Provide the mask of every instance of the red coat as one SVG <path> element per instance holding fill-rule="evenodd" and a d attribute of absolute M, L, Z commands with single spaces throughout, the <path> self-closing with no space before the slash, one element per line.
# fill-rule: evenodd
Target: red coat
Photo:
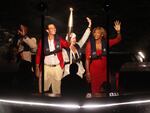
<path fill-rule="evenodd" d="M 36 64 L 41 64 L 41 57 L 42 51 L 41 53 L 42 49 L 42 46 L 41 39 L 38 44 L 37 52 L 36 57 Z M 61 37 L 60 38 L 60 47 L 63 48 L 68 48 L 69 47 L 69 43 Z M 62 52 L 58 52 L 57 54 L 58 60 L 59 58 L 61 68 L 65 67 L 64 66 L 64 61 L 62 56 Z M 54 40 L 54 44 L 56 47 L 56 40 Z"/>

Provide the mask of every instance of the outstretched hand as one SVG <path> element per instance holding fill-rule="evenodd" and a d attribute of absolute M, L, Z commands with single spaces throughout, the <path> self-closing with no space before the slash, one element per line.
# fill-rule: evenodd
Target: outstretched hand
<path fill-rule="evenodd" d="M 86 17 L 88 23 L 89 23 L 88 27 L 92 27 L 91 26 L 92 23 L 90 18 L 88 17 Z"/>
<path fill-rule="evenodd" d="M 121 27 L 121 22 L 119 20 L 115 20 L 117 21 L 114 21 L 114 29 L 119 33 L 120 33 Z"/>

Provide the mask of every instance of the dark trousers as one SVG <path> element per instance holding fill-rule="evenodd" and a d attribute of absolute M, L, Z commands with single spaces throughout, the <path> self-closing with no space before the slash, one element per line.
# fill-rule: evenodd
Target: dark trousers
<path fill-rule="evenodd" d="M 31 62 L 23 60 L 21 60 L 19 66 L 19 68 L 16 80 L 17 80 L 17 90 L 24 93 L 32 93 L 34 88 L 33 87 L 34 80 L 33 82 L 34 79 L 34 76 L 32 70 L 31 71 L 32 66 Z"/>

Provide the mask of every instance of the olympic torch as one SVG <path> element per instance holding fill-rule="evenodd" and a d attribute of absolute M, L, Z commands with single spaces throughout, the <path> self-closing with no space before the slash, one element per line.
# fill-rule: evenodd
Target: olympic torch
<path fill-rule="evenodd" d="M 66 39 L 68 41 L 69 41 L 69 37 L 71 33 L 73 30 L 73 8 L 70 8 L 70 13 L 68 23 L 68 35 Z"/>

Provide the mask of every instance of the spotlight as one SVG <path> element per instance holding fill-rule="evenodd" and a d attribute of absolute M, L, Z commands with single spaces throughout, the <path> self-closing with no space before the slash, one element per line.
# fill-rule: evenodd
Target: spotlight
<path fill-rule="evenodd" d="M 138 53 L 144 60 L 145 58 L 145 56 L 143 52 L 141 51 L 139 51 Z"/>
<path fill-rule="evenodd" d="M 139 63 L 140 62 L 144 62 L 146 57 L 145 58 L 145 54 L 141 51 L 139 51 L 136 56 L 136 57 Z"/>

